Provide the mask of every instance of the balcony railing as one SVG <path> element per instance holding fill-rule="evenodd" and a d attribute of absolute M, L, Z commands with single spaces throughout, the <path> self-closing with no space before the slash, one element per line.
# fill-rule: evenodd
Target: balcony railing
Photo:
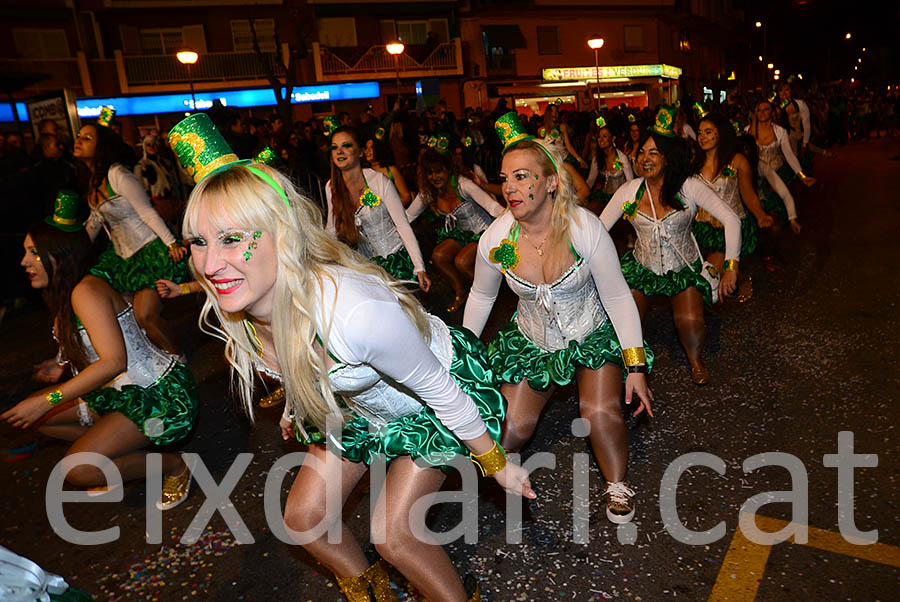
<path fill-rule="evenodd" d="M 278 76 L 285 74 L 280 55 L 274 52 L 264 53 L 260 56 L 253 52 L 215 52 L 201 54 L 198 61 L 190 69 L 190 78 L 194 83 L 211 82 L 244 82 L 265 80 L 268 69 Z M 188 67 L 182 64 L 172 55 L 123 55 L 117 52 L 116 59 L 119 66 L 120 79 L 124 79 L 123 91 L 146 86 L 164 86 L 170 84 L 186 85 L 189 80 Z"/>
<path fill-rule="evenodd" d="M 445 75 L 461 75 L 463 71 L 461 42 L 458 37 L 453 40 L 433 46 L 417 45 L 408 45 L 402 54 L 396 57 L 388 53 L 385 45 L 366 47 L 326 47 L 314 42 L 313 47 L 317 81 L 335 81 L 365 79 L 385 79 L 394 77 L 397 73 L 404 77 L 425 77 Z"/>

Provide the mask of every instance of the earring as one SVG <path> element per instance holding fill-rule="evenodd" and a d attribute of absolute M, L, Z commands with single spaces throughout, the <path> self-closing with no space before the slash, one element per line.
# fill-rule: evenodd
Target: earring
<path fill-rule="evenodd" d="M 252 250 L 256 249 L 258 246 L 257 240 L 261 237 L 261 231 L 255 231 L 252 235 L 252 240 L 248 244 L 248 250 L 242 253 L 245 261 L 249 261 L 252 256 Z"/>

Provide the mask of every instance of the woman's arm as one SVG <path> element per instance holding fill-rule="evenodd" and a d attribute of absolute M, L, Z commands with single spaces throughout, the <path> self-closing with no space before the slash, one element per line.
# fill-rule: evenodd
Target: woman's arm
<path fill-rule="evenodd" d="M 412 195 L 399 169 L 395 166 L 391 164 L 388 168 L 393 176 L 393 182 L 397 189 L 399 196 L 404 207 L 408 207 L 412 200 Z"/>
<path fill-rule="evenodd" d="M 463 196 L 473 200 L 494 218 L 497 218 L 506 209 L 496 201 L 494 198 L 480 187 L 468 178 L 460 177 L 458 185 L 459 189 Z"/>
<path fill-rule="evenodd" d="M 325 188 L 326 194 L 326 212 L 327 210 L 325 231 L 337 240 L 332 193 L 331 179 L 326 184 Z"/>
<path fill-rule="evenodd" d="M 695 177 L 691 177 L 686 180 L 682 188 L 682 196 L 707 211 L 723 224 L 725 232 L 725 240 L 726 244 L 725 259 L 739 260 L 741 245 L 741 227 L 740 220 L 734 212 L 704 183 Z"/>
<path fill-rule="evenodd" d="M 590 190 L 584 179 L 577 170 L 571 163 L 564 161 L 563 166 L 569 173 L 572 179 L 577 199 L 581 202 L 585 201 L 590 194 Z"/>
<path fill-rule="evenodd" d="M 110 168 L 108 175 L 112 189 L 118 194 L 126 198 L 141 218 L 166 245 L 172 245 L 177 241 L 162 219 L 152 206 L 143 186 L 134 174 L 123 167 L 117 165 Z"/>
<path fill-rule="evenodd" d="M 586 184 L 589 190 L 593 190 L 594 185 L 596 182 L 599 175 L 600 170 L 598 161 L 599 157 L 595 155 L 592 159 L 590 164 L 590 168 L 588 176 L 586 180 Z"/>
<path fill-rule="evenodd" d="M 565 146 L 568 151 L 579 163 L 582 168 L 587 167 L 587 164 L 581 156 L 574 148 L 570 141 L 568 124 L 564 123 L 560 123 L 560 130 Z"/>
<path fill-rule="evenodd" d="M 758 167 L 759 173 L 765 177 L 774 191 L 782 200 L 785 206 L 789 220 L 795 221 L 797 218 L 796 204 L 790 191 L 779 175 L 767 163 L 760 161 Z"/>
<path fill-rule="evenodd" d="M 622 185 L 614 194 L 602 212 L 599 218 L 606 230 L 609 231 L 624 214 L 623 203 L 634 200 L 632 189 L 626 185 Z"/>
<path fill-rule="evenodd" d="M 480 337 L 497 297 L 502 279 L 502 273 L 488 259 L 491 247 L 491 243 L 488 236 L 489 229 L 482 236 L 478 244 L 474 274 L 474 278 L 464 311 L 463 326 Z"/>
<path fill-rule="evenodd" d="M 413 263 L 414 273 L 418 274 L 425 271 L 424 261 L 416 238 L 408 220 L 402 203 L 395 187 L 386 176 L 373 170 L 371 174 L 377 174 L 372 178 L 378 180 L 380 190 L 379 194 L 387 209 L 402 241 Z"/>
<path fill-rule="evenodd" d="M 801 166 L 791 147 L 789 137 L 785 129 L 780 126 L 774 125 L 773 127 L 783 155 L 785 159 L 794 171 L 804 182 L 809 179 L 803 174 Z"/>
<path fill-rule="evenodd" d="M 737 172 L 738 182 L 742 201 L 747 208 L 757 221 L 759 227 L 768 227 L 772 225 L 772 218 L 765 213 L 755 189 L 755 187 L 752 171 L 748 161 L 743 154 L 738 153 L 731 159 L 732 166 Z"/>
<path fill-rule="evenodd" d="M 617 155 L 623 166 L 623 170 L 625 174 L 626 178 L 626 182 L 634 179 L 634 173 L 631 164 L 630 158 L 623 152 L 617 149 L 616 148 Z"/>
<path fill-rule="evenodd" d="M 405 211 L 407 219 L 410 224 L 416 220 L 426 208 L 427 206 L 423 192 L 419 192 L 415 198 Z"/>

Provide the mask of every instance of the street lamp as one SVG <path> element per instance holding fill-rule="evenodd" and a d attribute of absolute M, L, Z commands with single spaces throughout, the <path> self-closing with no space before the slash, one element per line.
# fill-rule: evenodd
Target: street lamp
<path fill-rule="evenodd" d="M 757 28 L 761 28 L 762 27 L 762 23 L 760 21 L 756 21 L 755 23 L 755 27 Z"/>
<path fill-rule="evenodd" d="M 397 96 L 399 102 L 400 94 L 400 82 L 399 59 L 399 55 L 403 53 L 405 48 L 404 44 L 399 41 L 386 45 L 386 49 L 388 53 L 394 56 L 395 62 L 397 80 Z"/>
<path fill-rule="evenodd" d="M 767 66 L 767 68 L 771 70 L 774 69 L 774 64 L 772 63 L 768 63 Z"/>
<path fill-rule="evenodd" d="M 595 36 L 587 41 L 589 47 L 594 51 L 595 59 L 595 75 L 597 83 L 597 99 L 596 106 L 599 114 L 600 92 L 599 63 L 598 55 L 598 51 L 604 44 L 604 39 L 598 36 Z"/>
<path fill-rule="evenodd" d="M 186 66 L 188 75 L 190 91 L 191 91 L 192 102 L 191 109 L 196 111 L 196 102 L 193 84 L 192 80 L 191 65 L 195 64 L 199 58 L 198 53 L 189 49 L 184 49 L 176 53 L 176 56 L 180 63 Z"/>
<path fill-rule="evenodd" d="M 852 34 L 848 32 L 847 34 L 846 32 L 845 39 L 847 39 L 848 40 L 852 38 Z"/>

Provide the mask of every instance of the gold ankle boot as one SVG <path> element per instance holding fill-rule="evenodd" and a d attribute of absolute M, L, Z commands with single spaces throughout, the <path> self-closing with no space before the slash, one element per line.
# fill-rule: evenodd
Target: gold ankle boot
<path fill-rule="evenodd" d="M 396 602 L 398 599 L 391 589 L 389 578 L 382 560 L 372 565 L 357 576 L 348 578 L 337 578 L 337 582 L 342 592 L 347 598 L 349 602 Z"/>

